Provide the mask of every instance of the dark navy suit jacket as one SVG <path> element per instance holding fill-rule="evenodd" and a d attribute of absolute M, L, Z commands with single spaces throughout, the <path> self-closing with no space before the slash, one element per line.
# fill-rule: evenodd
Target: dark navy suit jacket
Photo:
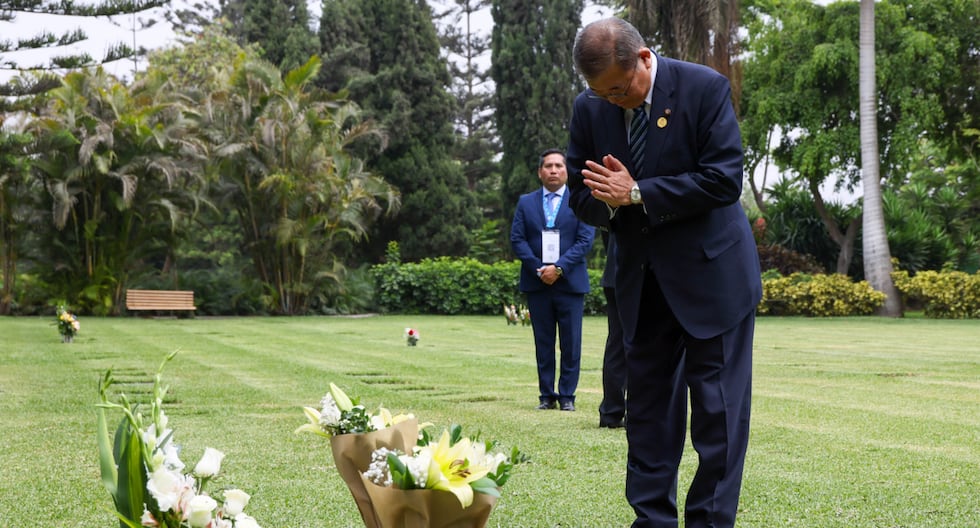
<path fill-rule="evenodd" d="M 543 190 L 539 189 L 521 196 L 516 208 L 511 231 L 511 242 L 514 253 L 522 263 L 519 284 L 520 290 L 525 293 L 543 290 L 549 287 L 536 275 L 536 269 L 544 265 L 541 254 L 542 236 L 546 223 L 543 207 Z M 568 205 L 569 193 L 567 187 L 556 217 L 555 227 L 560 232 L 560 258 L 554 264 L 562 269 L 563 276 L 551 286 L 559 291 L 584 294 L 590 292 L 590 286 L 586 258 L 592 246 L 594 238 L 594 228 L 578 219 Z"/>
<path fill-rule="evenodd" d="M 743 176 L 741 141 L 727 79 L 710 68 L 654 55 L 659 64 L 654 83 L 643 174 L 632 173 L 624 111 L 609 102 L 579 94 L 574 103 L 567 160 L 570 205 L 578 217 L 595 226 L 608 226 L 617 239 L 617 271 L 615 285 L 626 340 L 631 340 L 635 332 L 643 281 L 649 270 L 653 272 L 673 313 L 688 334 L 700 339 L 712 338 L 736 326 L 755 308 L 761 297 L 761 282 L 757 250 L 746 216 L 739 202 Z M 611 220 L 608 206 L 592 197 L 581 173 L 587 159 L 600 163 L 605 154 L 611 154 L 628 166 L 639 186 L 644 205 L 620 206 Z"/>

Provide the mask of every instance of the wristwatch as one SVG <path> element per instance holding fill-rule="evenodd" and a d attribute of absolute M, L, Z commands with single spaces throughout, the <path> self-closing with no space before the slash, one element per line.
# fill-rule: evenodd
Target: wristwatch
<path fill-rule="evenodd" d="M 631 204 L 638 204 L 642 203 L 642 197 L 637 183 L 634 183 L 630 191 L 630 196 L 629 194 Z"/>
<path fill-rule="evenodd" d="M 561 267 L 557 266 L 555 267 L 556 269 L 557 274 L 560 278 L 563 274 L 563 271 Z"/>

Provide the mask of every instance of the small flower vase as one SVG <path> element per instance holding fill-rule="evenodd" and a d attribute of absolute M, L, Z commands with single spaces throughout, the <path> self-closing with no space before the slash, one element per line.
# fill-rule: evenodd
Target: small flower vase
<path fill-rule="evenodd" d="M 63 341 L 63 343 L 72 343 L 73 341 L 73 336 L 69 334 L 64 334 L 62 335 Z"/>

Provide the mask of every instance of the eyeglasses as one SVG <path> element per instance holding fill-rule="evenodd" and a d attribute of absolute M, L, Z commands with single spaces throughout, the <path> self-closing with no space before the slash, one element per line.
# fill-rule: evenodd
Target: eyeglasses
<path fill-rule="evenodd" d="M 622 92 L 609 94 L 598 94 L 590 86 L 589 90 L 592 92 L 586 96 L 594 99 L 613 100 L 618 100 L 627 97 L 634 77 L 637 69 L 635 64 L 628 82 L 625 89 Z"/>

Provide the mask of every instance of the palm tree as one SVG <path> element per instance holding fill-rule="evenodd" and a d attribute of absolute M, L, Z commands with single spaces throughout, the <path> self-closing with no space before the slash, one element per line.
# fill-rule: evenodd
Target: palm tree
<path fill-rule="evenodd" d="M 49 278 L 63 296 L 97 313 L 117 313 L 130 276 L 151 258 L 167 260 L 174 250 L 179 217 L 192 211 L 199 200 L 199 171 L 194 170 L 197 149 L 189 134 L 189 124 L 180 105 L 174 99 L 165 79 L 151 76 L 128 88 L 100 69 L 67 74 L 60 87 L 51 91 L 49 106 L 33 124 L 42 156 L 35 162 L 36 172 L 48 191 L 53 220 L 43 246 L 54 272 Z"/>
<path fill-rule="evenodd" d="M 261 281 L 269 288 L 275 311 L 284 314 L 304 314 L 320 280 L 334 280 L 343 268 L 342 244 L 362 239 L 372 221 L 385 211 L 392 212 L 398 205 L 398 193 L 381 179 L 365 171 L 361 161 L 347 153 L 346 148 L 362 136 L 379 133 L 371 124 L 361 122 L 355 106 L 333 101 L 330 96 L 311 88 L 320 68 L 320 60 L 316 57 L 282 77 L 272 63 L 248 57 L 235 66 L 227 91 L 216 91 L 206 99 L 201 116 L 202 129 L 212 142 L 212 169 L 217 173 L 220 201 L 236 210 L 247 248 Z"/>
<path fill-rule="evenodd" d="M 681 0 L 625 0 L 630 22 L 644 35 L 654 40 L 662 52 L 674 58 L 705 64 L 733 80 L 733 89 L 738 85 L 732 74 L 732 59 L 736 54 L 739 4 L 738 0 L 685 1 Z"/>
<path fill-rule="evenodd" d="M 863 253 L 865 276 L 873 288 L 886 294 L 886 301 L 879 310 L 880 315 L 896 317 L 902 315 L 901 300 L 891 277 L 893 270 L 885 225 L 880 183 L 877 123 L 877 95 L 875 79 L 875 29 L 874 0 L 860 0 L 859 71 L 859 101 L 863 196 Z"/>

